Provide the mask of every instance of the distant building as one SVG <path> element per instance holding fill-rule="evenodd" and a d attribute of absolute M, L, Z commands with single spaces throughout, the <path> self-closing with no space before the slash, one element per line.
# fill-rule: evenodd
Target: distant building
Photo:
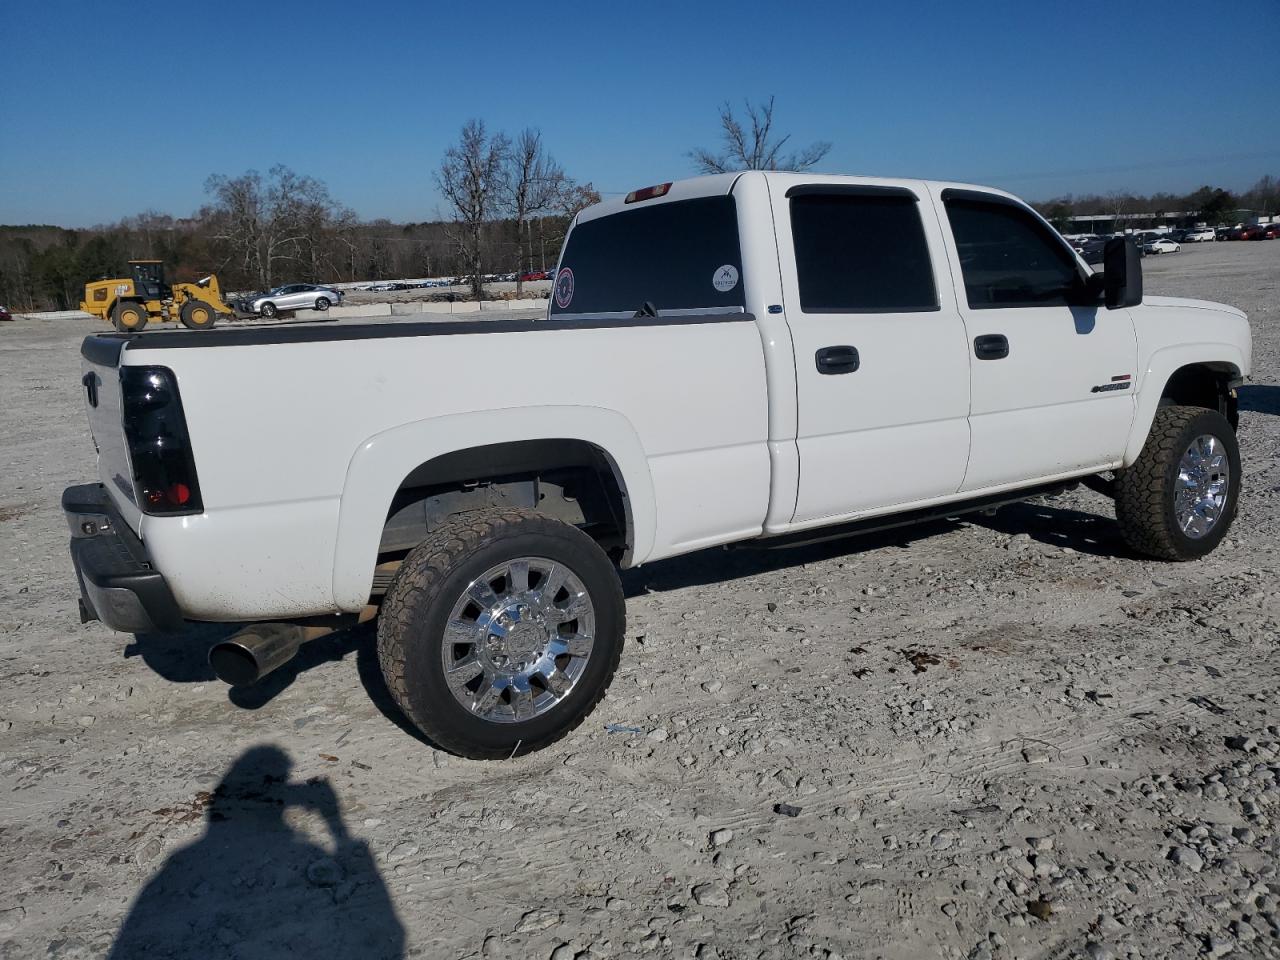
<path fill-rule="evenodd" d="M 1234 210 L 1238 225 L 1246 225 L 1267 224 L 1280 222 L 1280 216 L 1264 213 L 1259 213 L 1255 211 L 1246 209 Z"/>
<path fill-rule="evenodd" d="M 1128 231 L 1135 232 L 1160 228 L 1187 227 L 1196 225 L 1198 211 L 1173 212 L 1082 215 L 1073 216 L 1067 219 L 1064 228 L 1064 233 L 1081 234 L 1105 234 Z"/>

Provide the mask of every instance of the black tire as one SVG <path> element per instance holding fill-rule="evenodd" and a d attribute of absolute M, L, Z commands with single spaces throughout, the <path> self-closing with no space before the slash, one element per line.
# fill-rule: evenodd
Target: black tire
<path fill-rule="evenodd" d="M 393 697 L 408 719 L 438 747 L 472 759 L 502 759 L 542 749 L 575 729 L 603 698 L 619 663 L 625 634 L 625 605 L 617 572 L 606 554 L 590 537 L 571 525 L 525 510 L 508 509 L 467 515 L 448 522 L 427 536 L 405 559 L 383 601 L 378 628 L 378 656 L 383 675 Z M 500 723 L 475 715 L 459 702 L 446 684 L 441 649 L 446 621 L 469 584 L 496 564 L 523 556 L 545 557 L 565 566 L 580 580 L 595 607 L 595 641 L 580 678 L 558 704 L 528 720 Z"/>
<path fill-rule="evenodd" d="M 331 301 L 325 297 L 319 297 L 315 303 L 315 309 L 318 311 L 327 311 L 331 305 Z"/>
<path fill-rule="evenodd" d="M 145 305 L 138 301 L 119 301 L 114 307 L 112 313 L 112 323 L 116 330 L 128 333 L 141 331 L 146 327 L 148 320 L 148 315 Z"/>
<path fill-rule="evenodd" d="M 183 325 L 189 329 L 196 330 L 209 329 L 215 325 L 217 318 L 217 313 L 209 304 L 198 300 L 190 300 L 183 304 L 180 310 L 180 318 Z"/>
<path fill-rule="evenodd" d="M 269 318 L 273 318 L 277 316 L 278 310 L 274 303 L 270 302 L 266 302 L 261 306 L 260 311 L 262 317 Z"/>
<path fill-rule="evenodd" d="M 1134 465 L 1116 472 L 1115 489 L 1116 516 L 1124 539 L 1134 550 L 1159 559 L 1174 561 L 1192 560 L 1207 555 L 1221 542 L 1235 517 L 1241 480 L 1241 468 L 1238 444 L 1232 426 L 1219 412 L 1199 407 L 1161 406 L 1158 410 L 1141 454 Z M 1201 537 L 1188 536 L 1178 523 L 1175 507 L 1175 490 L 1183 455 L 1195 440 L 1202 435 L 1212 435 L 1223 445 L 1229 471 L 1226 496 L 1221 513 L 1212 527 Z"/>

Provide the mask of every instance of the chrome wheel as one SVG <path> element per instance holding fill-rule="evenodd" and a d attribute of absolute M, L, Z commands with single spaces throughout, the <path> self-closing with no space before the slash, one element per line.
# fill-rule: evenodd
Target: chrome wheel
<path fill-rule="evenodd" d="M 1224 445 L 1212 434 L 1204 434 L 1197 437 L 1182 455 L 1174 490 L 1174 510 L 1178 524 L 1184 535 L 1192 539 L 1202 538 L 1212 531 L 1225 511 L 1230 485 L 1230 465 Z"/>
<path fill-rule="evenodd" d="M 582 581 L 562 563 L 539 557 L 522 557 L 499 563 L 471 582 L 452 608 L 441 647 L 446 684 L 457 701 L 472 714 L 496 723 L 524 722 L 550 710 L 570 693 L 585 670 L 592 651 L 596 626 L 594 605 Z"/>

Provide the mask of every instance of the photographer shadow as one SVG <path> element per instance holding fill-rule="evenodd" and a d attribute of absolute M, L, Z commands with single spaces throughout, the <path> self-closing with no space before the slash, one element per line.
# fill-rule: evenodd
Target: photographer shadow
<path fill-rule="evenodd" d="M 330 782 L 319 778 L 302 783 L 289 783 L 292 761 L 275 745 L 250 748 L 235 761 L 212 794 L 199 795 L 194 809 L 205 803 L 206 831 L 197 841 L 174 852 L 134 900 L 108 955 L 113 960 L 140 958 L 274 957 L 293 956 L 395 960 L 405 955 L 405 933 L 368 846 L 348 833 Z M 287 810 L 307 810 L 325 822 L 333 847 L 327 850 L 294 827 L 285 816 Z"/>

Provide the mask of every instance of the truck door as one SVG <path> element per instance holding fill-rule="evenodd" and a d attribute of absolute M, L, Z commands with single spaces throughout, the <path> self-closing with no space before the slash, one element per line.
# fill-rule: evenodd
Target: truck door
<path fill-rule="evenodd" d="M 964 326 L 949 291 L 941 232 L 924 186 L 798 184 L 772 197 L 788 323 L 793 339 L 797 377 L 799 482 L 793 522 L 826 521 L 955 493 L 961 484 L 968 454 L 969 362 Z"/>
<path fill-rule="evenodd" d="M 962 490 L 968 491 L 1106 468 L 1122 458 L 1134 412 L 1132 390 L 1137 352 L 1134 329 L 1128 310 L 1070 304 L 1085 270 L 1055 230 L 1019 201 L 982 191 L 944 189 L 938 194 L 947 227 L 946 243 L 955 292 L 972 353 L 971 454 Z"/>

